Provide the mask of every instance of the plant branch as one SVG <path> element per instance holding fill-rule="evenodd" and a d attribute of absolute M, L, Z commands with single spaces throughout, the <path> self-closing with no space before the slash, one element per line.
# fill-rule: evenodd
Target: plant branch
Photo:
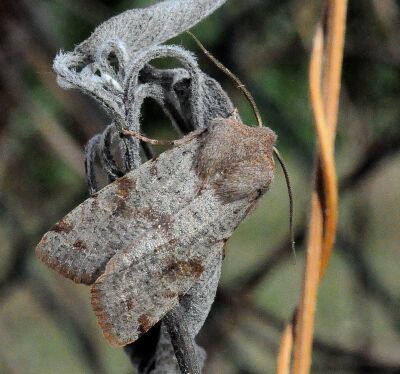
<path fill-rule="evenodd" d="M 319 283 L 327 267 L 336 235 L 338 195 L 334 154 L 334 145 L 340 89 L 347 1 L 327 0 L 328 10 L 327 36 L 323 33 L 322 23 L 318 24 L 314 38 L 311 56 L 309 74 L 310 100 L 313 111 L 315 130 L 318 141 L 318 151 L 315 165 L 314 190 L 311 197 L 311 212 L 308 230 L 308 240 L 306 261 L 301 298 L 298 309 L 294 314 L 296 318 L 296 325 L 292 322 L 288 324 L 296 334 L 293 340 L 293 365 L 292 369 L 294 374 L 306 374 L 310 372 L 311 364 L 313 336 L 317 296 Z M 292 337 L 284 334 L 280 344 L 290 353 Z M 287 364 L 278 362 L 278 367 L 282 367 L 282 374 L 290 372 Z M 287 360 L 287 354 L 280 354 L 279 358 Z M 328 42 L 328 48 L 324 50 L 325 38 Z"/>
<path fill-rule="evenodd" d="M 163 320 L 167 328 L 174 350 L 177 361 L 182 374 L 200 374 L 201 370 L 198 361 L 193 339 L 189 333 L 183 318 L 181 306 L 178 304 L 176 307 L 167 313 Z"/>

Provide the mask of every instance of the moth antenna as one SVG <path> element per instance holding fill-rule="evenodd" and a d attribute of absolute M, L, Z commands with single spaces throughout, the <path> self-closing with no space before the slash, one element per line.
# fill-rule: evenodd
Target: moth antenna
<path fill-rule="evenodd" d="M 240 89 L 247 99 L 252 107 L 254 113 L 259 127 L 263 127 L 262 119 L 254 98 L 237 76 L 226 67 L 214 56 L 209 52 L 195 35 L 189 31 L 186 31 L 194 40 L 206 56 L 223 72 L 228 76 L 236 83 L 238 88 Z"/>
<path fill-rule="evenodd" d="M 291 246 L 295 262 L 296 264 L 296 251 L 295 247 L 294 228 L 293 222 L 294 210 L 294 203 L 291 185 L 290 181 L 289 174 L 286 167 L 282 157 L 276 147 L 273 147 L 273 151 L 280 164 L 284 174 L 286 182 L 288 192 L 289 200 L 289 206 L 290 204 L 289 211 L 290 216 L 289 220 L 290 230 Z"/>

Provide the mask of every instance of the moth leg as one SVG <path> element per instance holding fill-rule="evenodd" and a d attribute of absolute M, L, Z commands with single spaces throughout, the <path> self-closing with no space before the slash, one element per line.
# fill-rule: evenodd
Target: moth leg
<path fill-rule="evenodd" d="M 142 141 L 143 142 L 148 143 L 154 145 L 181 145 L 191 141 L 192 140 L 198 136 L 200 132 L 204 131 L 203 130 L 197 131 L 195 131 L 181 138 L 174 140 L 160 140 L 149 138 L 141 134 L 140 132 L 127 130 L 123 129 L 121 133 L 126 136 L 131 136 L 136 138 Z"/>
<path fill-rule="evenodd" d="M 95 173 L 95 160 L 98 153 L 98 146 L 100 141 L 101 135 L 99 134 L 90 139 L 86 145 L 84 150 L 85 158 L 85 162 L 86 178 L 89 191 L 91 195 L 98 191 L 98 186 Z"/>

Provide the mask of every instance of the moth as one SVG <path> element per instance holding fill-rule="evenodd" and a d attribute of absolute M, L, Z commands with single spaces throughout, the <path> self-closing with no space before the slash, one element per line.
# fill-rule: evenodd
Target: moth
<path fill-rule="evenodd" d="M 274 154 L 282 167 L 289 192 L 291 241 L 294 251 L 293 230 L 293 201 L 288 173 L 279 153 L 275 147 L 276 135 L 269 127 L 263 127 L 260 115 L 253 98 L 237 77 L 210 54 L 193 34 L 189 33 L 203 51 L 215 64 L 235 81 L 252 105 L 259 127 L 250 127 L 239 121 L 235 113 L 229 118 L 215 118 L 207 127 L 195 131 L 172 143 L 175 147 L 138 167 L 94 194 L 59 221 L 44 236 L 36 248 L 36 254 L 47 265 L 75 282 L 91 285 L 91 302 L 99 323 L 107 340 L 113 345 L 124 346 L 137 340 L 179 303 L 180 298 L 202 280 L 207 268 L 222 255 L 224 245 L 235 229 L 254 207 L 257 202 L 268 190 L 274 178 L 275 170 Z M 142 141 L 158 144 L 162 142 L 147 138 L 139 133 L 125 130 L 121 135 L 134 136 Z"/>
<path fill-rule="evenodd" d="M 58 222 L 42 239 L 36 249 L 36 254 L 44 263 L 75 282 L 91 285 L 91 302 L 99 323 L 108 341 L 114 345 L 121 346 L 133 342 L 145 333 L 179 302 L 179 298 L 202 279 L 203 272 L 216 256 L 221 256 L 224 244 L 239 224 L 249 213 L 263 194 L 267 191 L 274 177 L 275 165 L 273 156 L 276 134 L 269 128 L 249 127 L 232 117 L 214 119 L 206 129 L 198 130 L 181 139 L 178 145 L 118 179 L 87 199 Z"/>

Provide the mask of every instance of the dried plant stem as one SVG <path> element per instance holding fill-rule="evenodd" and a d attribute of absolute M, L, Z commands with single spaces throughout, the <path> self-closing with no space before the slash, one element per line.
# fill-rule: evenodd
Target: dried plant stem
<path fill-rule="evenodd" d="M 163 320 L 166 325 L 171 340 L 181 373 L 184 374 L 200 374 L 201 372 L 195 349 L 193 340 L 189 333 L 186 325 L 185 324 L 180 305 L 178 304 L 176 307 L 167 313 Z"/>
<path fill-rule="evenodd" d="M 291 323 L 287 325 L 282 336 L 278 358 L 277 373 L 289 373 L 290 353 L 293 345 L 293 357 L 292 374 L 309 374 L 311 364 L 314 321 L 319 283 L 326 269 L 335 239 L 336 231 L 338 192 L 334 156 L 334 144 L 338 111 L 341 72 L 343 53 L 345 23 L 347 0 L 328 0 L 327 47 L 324 51 L 324 36 L 322 23 L 318 25 L 314 38 L 310 64 L 309 76 L 310 98 L 313 114 L 318 146 L 315 168 L 314 190 L 311 197 L 311 211 L 308 232 L 307 253 L 305 270 L 301 298 L 297 313 L 296 324 Z M 295 331 L 295 338 L 288 333 Z"/>
<path fill-rule="evenodd" d="M 328 27 L 328 41 L 326 54 L 327 60 L 323 80 L 323 98 L 325 111 L 326 127 L 330 136 L 326 139 L 331 142 L 332 156 L 333 156 L 335 136 L 336 132 L 338 113 L 341 79 L 346 21 L 347 0 L 329 0 Z M 320 267 L 320 278 L 322 278 L 327 267 L 335 239 L 336 227 L 336 215 L 330 219 L 331 226 L 329 231 L 327 223 L 325 226 L 325 234 Z M 334 191 L 337 205 L 337 193 L 336 178 L 334 179 L 335 187 Z M 336 205 L 334 211 L 337 212 Z"/>
<path fill-rule="evenodd" d="M 347 0 L 343 0 L 339 1 L 329 1 L 328 26 L 329 32 L 327 36 L 327 50 L 326 48 L 327 61 L 324 73 L 323 82 L 324 80 L 324 93 L 325 113 L 332 139 L 334 141 L 337 122 L 340 89 L 341 85 L 341 74 L 343 57 L 344 41 L 346 18 Z"/>
<path fill-rule="evenodd" d="M 280 343 L 278 356 L 276 374 L 282 374 L 289 373 L 290 367 L 291 358 L 293 342 L 293 325 L 288 323 L 284 329 Z"/>
<path fill-rule="evenodd" d="M 314 189 L 318 192 L 318 197 L 320 200 L 322 212 L 323 226 L 324 227 L 321 254 L 322 255 L 326 253 L 329 257 L 334 242 L 336 230 L 337 210 L 337 185 L 334 156 L 334 133 L 329 129 L 327 120 L 325 114 L 326 101 L 323 97 L 321 91 L 323 84 L 321 81 L 321 74 L 323 67 L 323 39 L 322 25 L 318 25 L 314 41 L 314 46 L 311 59 L 309 76 L 310 78 L 310 99 L 312 106 L 318 143 L 318 159 L 317 170 Z M 325 267 L 326 267 L 328 259 L 327 257 Z M 314 213 L 312 208 L 311 214 Z M 313 218 L 311 215 L 310 222 Z"/>
<path fill-rule="evenodd" d="M 319 280 L 319 271 L 321 250 L 322 246 L 323 222 L 322 207 L 319 197 L 316 192 L 313 192 L 311 205 L 311 217 L 308 235 L 309 235 L 307 253 L 305 273 L 301 301 L 299 305 L 297 322 L 295 327 L 296 331 L 296 339 L 294 339 L 293 360 L 293 367 L 292 371 L 297 374 L 304 373 L 308 373 L 311 366 L 312 348 L 314 321 Z"/>

